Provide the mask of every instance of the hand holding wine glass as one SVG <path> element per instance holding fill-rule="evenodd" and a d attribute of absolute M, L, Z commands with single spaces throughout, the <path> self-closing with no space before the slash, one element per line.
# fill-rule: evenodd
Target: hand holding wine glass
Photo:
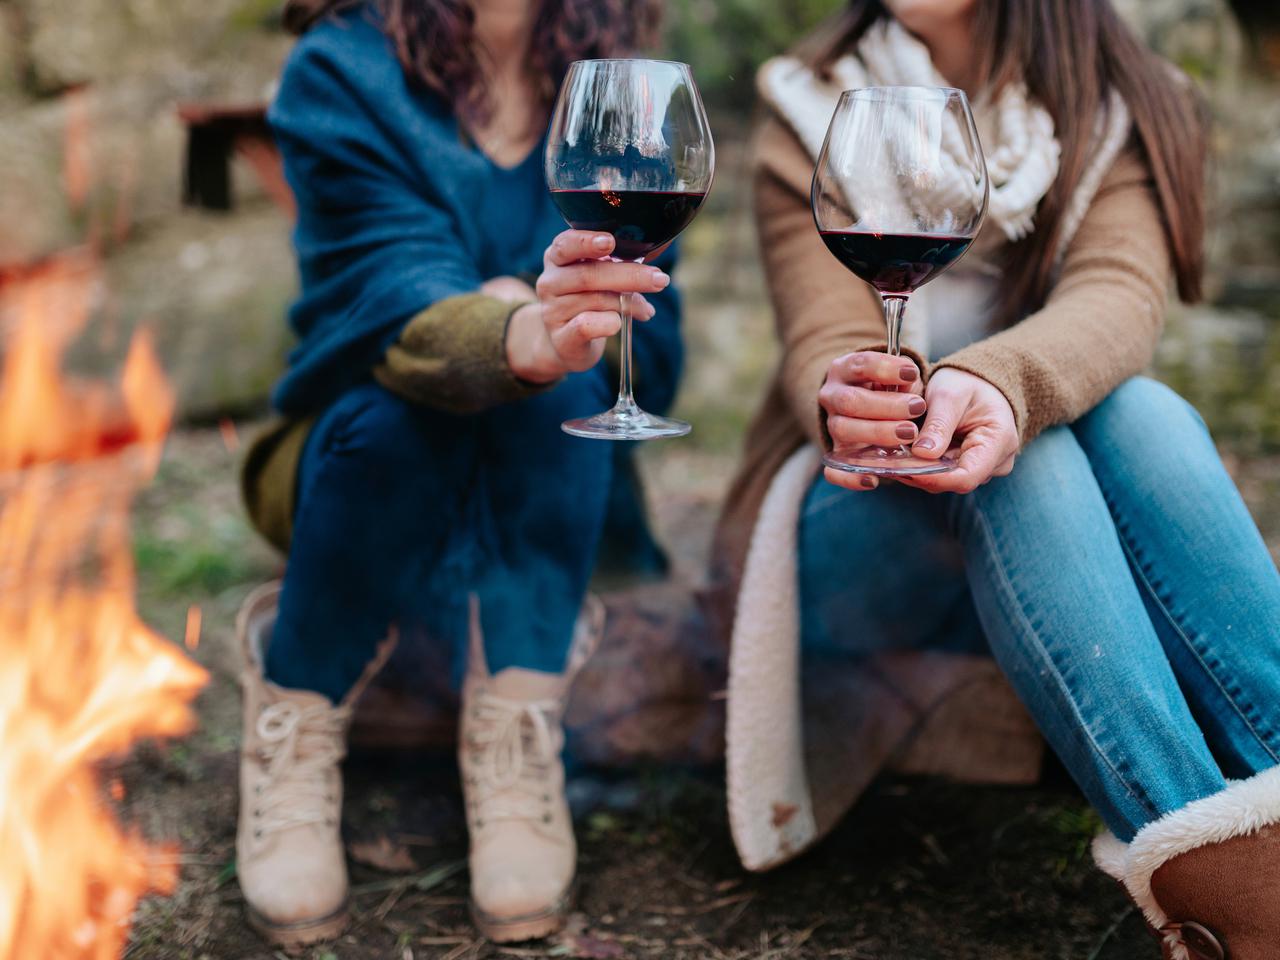
<path fill-rule="evenodd" d="M 508 326 L 506 347 L 509 367 L 518 378 L 535 383 L 550 382 L 568 373 L 588 370 L 600 360 L 605 348 L 605 339 L 620 332 L 619 297 L 625 298 L 630 315 L 642 321 L 654 317 L 655 310 L 642 294 L 659 292 L 670 284 L 670 277 L 658 267 L 606 259 L 615 246 L 611 235 L 585 231 L 567 230 L 558 235 L 544 253 L 544 268 L 536 283 L 536 291 L 524 289 L 538 299 L 514 312 Z M 505 283 L 483 291 L 501 298 L 508 287 Z"/>
<path fill-rule="evenodd" d="M 837 106 L 815 169 L 811 198 L 815 223 L 829 251 L 849 270 L 873 286 L 882 298 L 887 330 L 888 356 L 898 357 L 904 310 L 911 292 L 940 274 L 962 256 L 978 233 L 986 210 L 988 189 L 986 165 L 967 100 L 960 89 L 921 87 L 873 87 L 844 92 Z M 952 457 L 917 457 L 905 445 L 913 436 L 894 436 L 903 442 L 891 446 L 883 438 L 849 437 L 843 442 L 833 434 L 834 447 L 823 459 L 829 469 L 875 476 L 921 476 L 955 469 Z"/>
<path fill-rule="evenodd" d="M 693 219 L 709 190 L 714 170 L 714 148 L 701 100 L 687 64 L 652 60 L 592 60 L 574 62 L 564 80 L 552 119 L 545 156 L 547 184 L 564 218 L 575 230 L 607 234 L 613 238 L 612 250 L 597 249 L 597 258 L 609 257 L 639 276 L 651 276 L 655 268 L 644 266 L 643 260 L 671 242 Z M 633 398 L 631 368 L 632 304 L 630 293 L 661 288 L 617 285 L 614 298 L 622 333 L 622 372 L 618 401 L 610 411 L 562 424 L 566 432 L 587 438 L 633 440 L 685 435 L 690 430 L 688 423 L 649 414 L 640 409 Z M 588 263 L 563 268 L 600 277 L 604 265 Z"/>
<path fill-rule="evenodd" d="M 818 396 L 819 403 L 825 415 L 826 430 L 834 446 L 840 449 L 871 445 L 891 447 L 915 441 L 918 432 L 914 420 L 925 413 L 926 407 L 919 370 L 911 359 L 873 351 L 860 351 L 837 357 L 831 363 Z M 877 484 L 875 476 L 840 472 L 827 468 L 827 480 L 850 489 L 874 489 Z"/>
<path fill-rule="evenodd" d="M 902 477 L 901 482 L 932 493 L 968 493 L 995 477 L 1005 476 L 1012 472 L 1020 444 L 1014 412 L 1004 394 L 991 383 L 966 371 L 944 367 L 933 374 L 926 390 L 928 415 L 912 448 L 919 455 L 930 459 L 951 448 L 955 453 L 956 467 L 947 473 Z"/>

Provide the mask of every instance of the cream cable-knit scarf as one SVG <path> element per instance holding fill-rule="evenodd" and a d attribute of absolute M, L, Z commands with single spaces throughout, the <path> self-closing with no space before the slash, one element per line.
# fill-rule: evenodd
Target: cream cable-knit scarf
<path fill-rule="evenodd" d="M 762 93 L 793 128 L 813 157 L 818 155 L 841 90 L 884 85 L 948 86 L 933 64 L 926 47 L 895 20 L 887 19 L 870 28 L 859 43 L 856 55 L 846 55 L 832 67 L 833 82 L 821 82 L 808 67 L 791 57 L 774 58 L 761 70 L 759 82 Z M 1011 242 L 1033 230 L 1035 209 L 1058 176 L 1060 149 L 1049 112 L 1029 97 L 1024 84 L 1007 84 L 992 103 L 982 98 L 972 106 L 982 132 L 990 183 L 988 216 Z M 1080 223 L 1103 177 L 1126 140 L 1132 119 L 1122 99 L 1113 93 L 1106 110 L 1098 117 L 1092 160 L 1064 217 L 1063 241 L 1058 248 L 1059 257 Z"/>

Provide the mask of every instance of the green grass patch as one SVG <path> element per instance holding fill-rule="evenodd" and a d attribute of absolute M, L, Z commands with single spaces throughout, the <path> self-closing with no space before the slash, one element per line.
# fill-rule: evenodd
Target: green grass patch
<path fill-rule="evenodd" d="M 213 595 L 253 578 L 256 568 L 235 545 L 204 542 L 186 542 L 156 539 L 144 534 L 136 539 L 134 547 L 135 559 L 139 576 L 144 583 L 163 593 L 200 593 Z"/>

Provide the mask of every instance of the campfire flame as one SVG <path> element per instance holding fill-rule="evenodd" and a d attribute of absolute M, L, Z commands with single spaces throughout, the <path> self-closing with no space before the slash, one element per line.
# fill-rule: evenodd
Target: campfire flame
<path fill-rule="evenodd" d="M 139 738 L 177 736 L 192 729 L 191 700 L 207 678 L 205 671 L 142 623 L 136 611 L 128 512 L 134 493 L 153 476 L 173 410 L 173 396 L 146 336 L 134 337 L 119 384 L 75 381 L 61 373 L 62 354 L 86 324 L 102 285 L 95 257 L 86 250 L 48 262 L 0 286 L 0 327 L 5 341 L 0 386 L 0 960 L 116 960 L 124 948 L 133 911 L 143 894 L 170 891 L 177 877 L 174 853 L 153 847 L 115 821 L 109 795 L 124 795 L 118 780 L 104 788 L 99 768 L 106 759 L 123 754 Z"/>

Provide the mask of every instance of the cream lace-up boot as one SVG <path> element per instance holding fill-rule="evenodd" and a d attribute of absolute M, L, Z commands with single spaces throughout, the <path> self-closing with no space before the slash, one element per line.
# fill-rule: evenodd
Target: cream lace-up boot
<path fill-rule="evenodd" d="M 576 844 L 564 787 L 562 718 L 571 681 L 598 644 L 603 629 L 604 607 L 597 598 L 588 596 L 576 628 L 565 672 L 558 675 L 510 667 L 491 677 L 486 664 L 477 601 L 472 597 L 470 659 L 462 700 L 459 755 L 469 828 L 472 912 L 480 932 L 494 942 L 511 942 L 545 937 L 563 927 L 570 904 L 576 865 Z"/>
<path fill-rule="evenodd" d="M 337 937 L 348 925 L 346 866 L 340 828 L 343 787 L 340 766 L 346 752 L 346 737 L 354 702 L 390 654 L 394 642 L 388 639 L 344 701 L 336 706 L 319 693 L 281 688 L 263 678 L 263 654 L 275 622 L 280 586 L 274 582 L 258 589 L 246 600 L 236 624 L 246 664 L 242 675 L 244 724 L 240 771 L 240 812 L 237 837 L 237 870 L 251 925 L 272 943 L 292 947 Z"/>

